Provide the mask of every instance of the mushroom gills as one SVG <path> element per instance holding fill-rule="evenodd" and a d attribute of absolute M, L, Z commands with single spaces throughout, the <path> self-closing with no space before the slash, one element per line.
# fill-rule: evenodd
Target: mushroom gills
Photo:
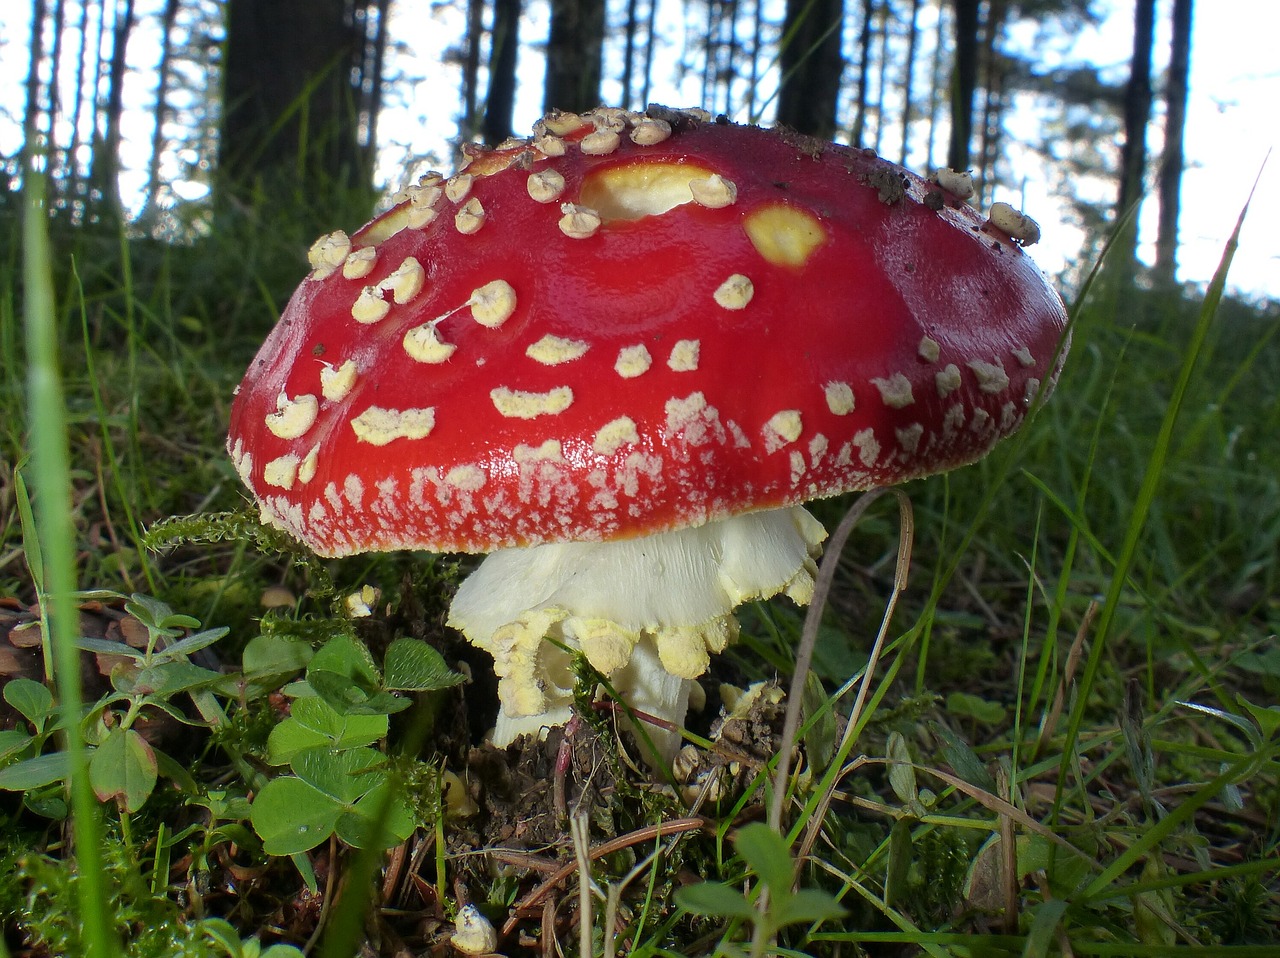
<path fill-rule="evenodd" d="M 794 506 L 742 514 L 695 527 L 616 541 L 552 543 L 492 552 L 460 587 L 450 610 L 449 623 L 494 657 L 499 683 L 500 711 L 493 742 L 501 748 L 523 734 L 538 734 L 569 719 L 574 680 L 572 661 L 556 643 L 581 652 L 633 708 L 680 725 L 684 719 L 692 681 L 706 670 L 711 652 L 719 652 L 738 632 L 732 611 L 743 602 L 784 593 L 802 606 L 810 601 L 824 529 L 803 507 Z M 679 734 L 652 727 L 646 729 L 665 759 L 670 757 L 679 741 Z"/>

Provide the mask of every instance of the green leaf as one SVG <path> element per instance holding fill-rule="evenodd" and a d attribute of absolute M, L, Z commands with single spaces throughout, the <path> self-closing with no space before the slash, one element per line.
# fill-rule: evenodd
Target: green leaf
<path fill-rule="evenodd" d="M 931 724 L 932 731 L 943 740 L 942 753 L 954 772 L 964 781 L 989 792 L 995 792 L 996 783 L 980 759 L 969 744 L 945 726 L 935 722 Z"/>
<path fill-rule="evenodd" d="M 180 656 L 185 657 L 212 645 L 228 634 L 230 630 L 228 627 L 219 627 L 191 634 L 159 651 L 156 655 L 166 659 L 174 659 Z"/>
<path fill-rule="evenodd" d="M 330 640 L 316 652 L 310 663 L 309 670 L 333 672 L 345 677 L 366 688 L 377 688 L 380 684 L 380 677 L 373 659 L 366 646 L 353 636 L 339 636 Z"/>
<path fill-rule="evenodd" d="M 678 888 L 675 892 L 675 900 L 678 906 L 694 914 L 707 917 L 735 918 L 753 920 L 757 917 L 754 906 L 739 890 L 719 882 L 703 882 Z"/>
<path fill-rule="evenodd" d="M 10 730 L 0 730 L 0 762 L 6 761 L 30 746 L 34 740 L 32 736 L 23 731 L 16 729 Z"/>
<path fill-rule="evenodd" d="M 25 457 L 18 464 L 13 473 L 15 497 L 22 535 L 22 552 L 37 592 L 41 594 L 45 593 L 45 576 L 42 549 L 33 510 L 25 480 L 24 470 L 27 463 Z"/>
<path fill-rule="evenodd" d="M 384 658 L 384 688 L 405 691 L 425 691 L 442 689 L 454 686 L 464 681 L 465 677 L 449 668 L 438 651 L 425 642 L 403 636 L 391 642 Z"/>
<path fill-rule="evenodd" d="M 836 919 L 846 914 L 846 910 L 832 895 L 818 889 L 801 889 L 793 894 L 783 897 L 775 903 L 772 917 L 778 927 L 790 924 L 819 922 Z"/>
<path fill-rule="evenodd" d="M 28 759 L 0 769 L 0 789 L 14 791 L 26 791 L 38 788 L 56 781 L 64 780 L 69 774 L 70 769 L 66 753 L 54 752 Z"/>
<path fill-rule="evenodd" d="M 946 699 L 946 708 L 948 713 L 958 718 L 971 720 L 981 723 L 994 725 L 1003 722 L 1007 716 L 1007 709 L 999 703 L 986 700 L 979 696 L 962 692 L 951 692 Z"/>
<path fill-rule="evenodd" d="M 1264 740 L 1270 741 L 1280 729 L 1280 707 L 1276 706 L 1266 707 L 1255 705 L 1247 700 L 1241 695 L 1237 695 L 1237 701 L 1249 714 L 1257 724 L 1263 735 Z"/>
<path fill-rule="evenodd" d="M 374 749 L 364 748 L 336 751 L 326 747 L 301 751 L 290 764 L 298 777 L 341 804 L 352 805 L 375 786 L 386 779 L 386 757 Z"/>
<path fill-rule="evenodd" d="M 151 596 L 135 592 L 125 604 L 125 610 L 139 620 L 150 630 L 173 636 L 186 629 L 199 628 L 200 621 L 189 615 L 175 613 L 169 605 Z"/>
<path fill-rule="evenodd" d="M 127 657 L 133 659 L 141 659 L 145 657 L 145 651 L 134 648 L 122 642 L 82 636 L 76 639 L 76 646 L 81 650 L 111 655 Z"/>
<path fill-rule="evenodd" d="M 242 654 L 242 670 L 245 678 L 258 684 L 272 686 L 302 671 L 313 657 L 313 651 L 307 643 L 297 639 L 281 635 L 258 635 L 248 642 Z"/>
<path fill-rule="evenodd" d="M 388 779 L 384 779 L 339 816 L 335 832 L 341 840 L 356 848 L 390 848 L 407 839 L 414 831 L 417 823 L 406 803 L 394 791 L 396 786 Z"/>
<path fill-rule="evenodd" d="M 908 880 L 913 854 L 911 826 L 907 820 L 899 819 L 890 827 L 889 846 L 884 893 L 885 904 L 893 904 L 900 900 L 908 890 Z"/>
<path fill-rule="evenodd" d="M 230 923 L 224 919 L 218 918 L 206 918 L 199 923 L 200 931 L 209 938 L 231 958 L 243 958 L 240 935 Z"/>
<path fill-rule="evenodd" d="M 911 753 L 904 737 L 896 730 L 889 734 L 886 746 L 888 765 L 888 780 L 898 800 L 904 804 L 914 804 L 918 798 L 918 788 Z"/>
<path fill-rule="evenodd" d="M 132 813 L 140 809 L 154 789 L 157 779 L 157 760 L 152 748 L 136 730 L 116 727 L 110 730 L 89 759 L 89 780 L 99 801 L 116 800 L 125 811 Z"/>
<path fill-rule="evenodd" d="M 302 750 L 326 746 L 336 749 L 355 748 L 372 744 L 385 736 L 390 725 L 386 714 L 370 715 L 341 715 L 319 697 L 309 696 L 293 701 L 291 716 L 272 730 L 268 739 L 268 761 L 272 764 L 287 764 Z"/>
<path fill-rule="evenodd" d="M 3 688 L 3 696 L 6 702 L 26 718 L 35 728 L 37 732 L 42 732 L 54 708 L 52 692 L 43 684 L 25 677 L 17 677 L 6 682 Z"/>
<path fill-rule="evenodd" d="M 802 716 L 806 723 L 812 722 L 804 737 L 805 752 L 815 768 L 824 768 L 828 766 L 834 753 L 838 732 L 835 714 L 828 704 L 828 694 L 816 672 L 810 671 L 806 675 L 802 698 Z"/>
<path fill-rule="evenodd" d="M 187 767 L 166 753 L 158 749 L 153 749 L 156 760 L 158 773 L 168 780 L 174 783 L 188 796 L 193 796 L 198 792 L 199 786 Z"/>
<path fill-rule="evenodd" d="M 283 856 L 305 852 L 325 841 L 333 834 L 341 809 L 338 803 L 310 784 L 294 776 L 282 776 L 268 782 L 254 799 L 249 821 L 263 841 L 263 849 L 268 855 Z"/>
<path fill-rule="evenodd" d="M 408 707 L 411 703 L 409 699 L 400 697 L 374 686 L 368 685 L 362 677 L 352 677 L 327 670 L 316 669 L 313 664 L 306 674 L 308 683 L 318 695 L 339 712 L 355 715 L 392 714 Z"/>
<path fill-rule="evenodd" d="M 739 829 L 734 838 L 734 847 L 764 884 L 775 894 L 787 893 L 794 880 L 794 864 L 787 845 L 782 836 L 764 823 L 759 822 L 746 825 Z"/>
<path fill-rule="evenodd" d="M 180 693 L 211 685 L 222 680 L 223 674 L 200 667 L 186 661 L 168 661 L 153 665 L 139 670 L 132 678 L 132 694 L 154 695 L 164 699 Z"/>

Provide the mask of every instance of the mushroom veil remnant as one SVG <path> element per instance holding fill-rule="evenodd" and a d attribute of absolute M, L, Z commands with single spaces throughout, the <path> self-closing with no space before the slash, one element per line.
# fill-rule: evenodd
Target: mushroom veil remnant
<path fill-rule="evenodd" d="M 326 557 L 393 548 L 490 554 L 458 590 L 449 621 L 494 657 L 501 700 L 495 745 L 568 720 L 573 682 L 569 650 L 579 650 L 633 708 L 680 724 L 692 683 L 736 634 L 735 606 L 777 593 L 808 603 L 824 530 L 800 505 L 810 499 L 895 483 L 971 463 L 1020 426 L 1036 394 L 1053 384 L 1066 318 L 1061 301 L 1022 248 L 1038 234 L 1032 221 L 1006 208 L 984 217 L 948 188 L 956 176 L 924 180 L 872 154 L 783 132 L 710 120 L 706 113 L 655 108 L 643 114 L 612 110 L 544 116 L 531 140 L 468 150 L 463 170 L 448 179 L 431 173 L 396 196 L 394 207 L 351 235 L 331 233 L 312 246 L 311 271 L 253 362 L 234 401 L 228 446 L 236 468 L 260 504 L 263 518 Z"/>

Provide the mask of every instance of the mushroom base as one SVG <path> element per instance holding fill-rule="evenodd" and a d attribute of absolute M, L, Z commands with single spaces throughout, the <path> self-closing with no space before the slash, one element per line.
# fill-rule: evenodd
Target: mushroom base
<path fill-rule="evenodd" d="M 706 671 L 711 653 L 722 651 L 738 632 L 733 610 L 745 601 L 784 593 L 801 605 L 810 602 L 824 528 L 799 506 L 744 514 L 692 528 L 606 543 L 553 543 L 492 553 L 460 587 L 450 610 L 449 624 L 462 631 L 473 644 L 493 654 L 499 682 L 500 710 L 493 740 L 499 746 L 569 720 L 574 682 L 571 652 L 581 652 L 632 708 L 678 725 L 684 721 L 692 681 Z M 678 741 L 678 733 L 649 730 L 660 750 L 669 756 Z"/>

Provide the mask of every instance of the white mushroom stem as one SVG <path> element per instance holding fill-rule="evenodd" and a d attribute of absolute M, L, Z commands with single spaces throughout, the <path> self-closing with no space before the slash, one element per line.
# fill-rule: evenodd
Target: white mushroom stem
<path fill-rule="evenodd" d="M 492 653 L 499 682 L 500 711 L 493 741 L 498 747 L 569 720 L 574 680 L 571 659 L 556 643 L 581 652 L 633 709 L 682 725 L 693 680 L 706 671 L 711 653 L 721 651 L 738 633 L 733 610 L 744 601 L 784 593 L 803 606 L 812 598 L 816 556 L 827 533 L 801 506 L 745 514 L 694 528 L 604 543 L 555 543 L 491 553 L 461 586 L 450 610 L 449 624 L 461 630 L 473 644 Z M 664 757 L 671 757 L 679 734 L 652 727 L 648 730 Z"/>

